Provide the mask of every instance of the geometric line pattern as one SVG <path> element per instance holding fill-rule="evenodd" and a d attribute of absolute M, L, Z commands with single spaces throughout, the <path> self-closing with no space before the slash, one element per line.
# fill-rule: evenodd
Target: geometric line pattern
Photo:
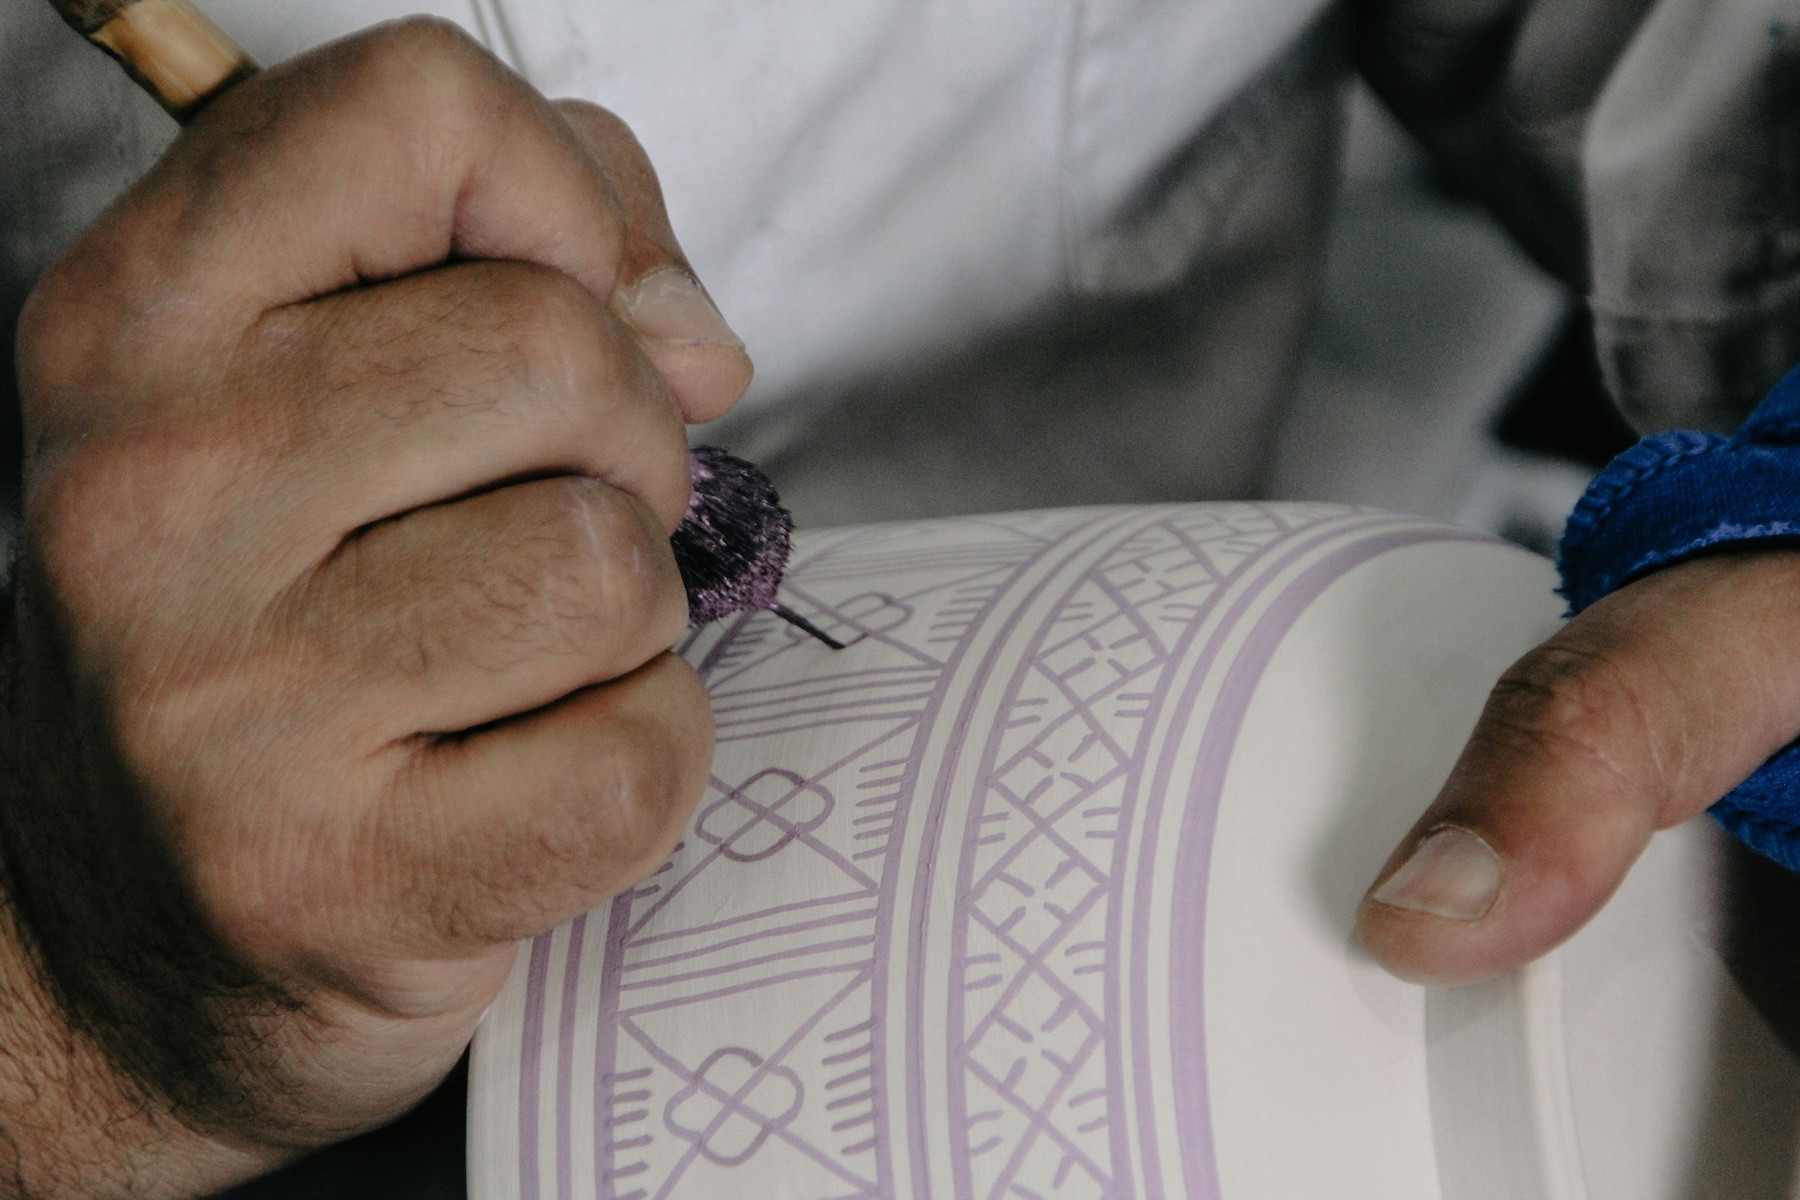
<path fill-rule="evenodd" d="M 1144 737 L 1166 695 L 1168 673 L 1225 587 L 1263 550 L 1295 531 L 1293 521 L 1267 509 L 1235 507 L 1227 509 L 1176 509 L 1139 530 L 1071 581 L 1032 635 L 1007 686 L 984 745 L 980 780 L 960 848 L 955 960 L 962 966 L 961 1003 L 950 1008 L 952 1126 L 968 1129 L 967 1142 L 954 1151 L 957 1196 L 997 1200 L 1002 1196 L 1091 1198 L 1135 1194 L 1129 1149 L 1115 1115 L 1118 1022 L 1110 1018 L 1121 989 L 1113 923 L 1120 897 L 1130 827 L 1144 773 Z M 1022 1010 L 1046 1015 L 1030 1023 L 1017 1019 Z"/>
<path fill-rule="evenodd" d="M 957 545 L 904 553 L 906 588 L 866 590 L 870 559 L 888 564 L 912 538 L 905 529 L 868 530 L 796 559 L 784 594 L 851 648 L 853 666 L 821 672 L 818 645 L 764 615 L 737 617 L 713 640 L 684 647 L 707 685 L 717 719 L 720 771 L 736 760 L 760 764 L 743 778 L 715 774 L 690 839 L 663 875 L 614 903 L 628 931 L 610 958 L 607 982 L 618 999 L 621 1057 L 634 1065 L 629 1093 L 692 1097 L 721 1048 L 698 1063 L 684 1062 L 657 1035 L 655 1021 L 675 1010 L 732 1006 L 778 994 L 771 1007 L 794 1018 L 793 1030 L 764 1050 L 737 1048 L 735 1087 L 704 1092 L 716 1114 L 700 1137 L 664 1126 L 609 1145 L 617 1200 L 669 1196 L 708 1161 L 701 1139 L 727 1127 L 760 1122 L 760 1139 L 739 1138 L 741 1159 L 780 1152 L 788 1174 L 809 1174 L 826 1195 L 878 1196 L 888 1126 L 879 1102 L 884 1082 L 873 1039 L 885 918 L 881 905 L 898 832 L 909 815 L 921 730 L 931 726 L 960 649 L 994 598 L 1055 541 L 1034 530 L 998 525 L 981 528 Z M 779 894 L 693 926 L 664 918 L 691 888 L 722 887 L 741 900 L 757 889 L 750 864 L 766 862 L 814 881 L 804 901 Z M 798 1091 L 790 1111 L 752 1100 L 785 1070 L 792 1079 L 821 1079 L 814 1120 L 803 1123 Z M 765 763 L 759 753 L 737 756 L 733 749 L 782 745 L 797 729 L 833 732 L 826 756 Z M 671 1160 L 652 1157 L 672 1139 L 689 1143 Z M 804 675 L 787 668 L 795 656 L 807 661 Z"/>
<path fill-rule="evenodd" d="M 848 647 L 835 654 L 767 614 L 741 615 L 692 634 L 681 649 L 706 682 L 718 729 L 714 771 L 685 840 L 656 875 L 575 924 L 535 940 L 524 970 L 518 1077 L 519 1193 L 528 1199 L 686 1200 L 714 1196 L 1062 1200 L 1169 1195 L 1151 1150 L 1159 1117 L 1133 1101 L 1145 1075 L 1141 1036 L 1126 1037 L 1127 1016 L 1142 1007 L 1126 931 L 1147 899 L 1131 882 L 1135 854 L 1181 820 L 1182 795 L 1165 795 L 1171 712 L 1205 724 L 1191 700 L 1260 589 L 1310 546 L 1348 544 L 1398 520 L 1334 506 L 1230 504 L 1059 511 L 803 534 L 782 597 Z M 1180 886 L 1204 891 L 1203 859 Z"/>

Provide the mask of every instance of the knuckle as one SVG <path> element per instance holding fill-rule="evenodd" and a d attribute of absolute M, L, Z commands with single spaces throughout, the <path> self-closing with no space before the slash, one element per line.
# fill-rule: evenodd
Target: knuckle
<path fill-rule="evenodd" d="M 1482 727 L 1488 738 L 1521 753 L 1569 755 L 1607 763 L 1612 757 L 1607 748 L 1617 740 L 1620 713 L 1638 709 L 1631 674 L 1613 651 L 1560 637 L 1538 647 L 1509 668 L 1494 687 L 1483 715 Z"/>
<path fill-rule="evenodd" d="M 535 652 L 549 651 L 587 656 L 621 646 L 626 650 L 640 642 L 647 628 L 660 632 L 671 606 L 670 577 L 675 568 L 666 541 L 651 536 L 621 493 L 586 477 L 564 477 L 541 484 L 550 493 L 515 537 L 509 569 L 495 572 L 483 593 L 484 620 L 514 627 L 502 641 Z"/>
<path fill-rule="evenodd" d="M 374 293 L 327 303 L 299 318 L 286 312 L 263 319 L 252 332 L 250 364 L 266 373 L 292 377 L 297 368 L 316 383 L 300 390 L 303 400 L 289 409 L 330 412 L 348 400 L 373 406 L 384 418 L 402 425 L 449 410 L 491 411 L 559 424 L 567 446 L 590 446 L 605 406 L 593 404 L 594 397 L 618 396 L 629 362 L 598 302 L 566 275 L 545 267 L 515 262 L 465 263 L 385 286 Z"/>
<path fill-rule="evenodd" d="M 605 721 L 584 740 L 581 754 L 569 762 L 554 806 L 538 815 L 529 830 L 498 863 L 490 894 L 501 903 L 498 926 L 483 930 L 488 937 L 524 937 L 636 884 L 666 862 L 705 783 L 704 763 L 710 760 L 710 723 L 698 737 L 688 716 L 666 712 L 628 714 L 612 708 Z"/>
<path fill-rule="evenodd" d="M 555 106 L 566 115 L 592 126 L 596 132 L 611 136 L 626 135 L 632 136 L 628 123 L 611 110 L 595 102 L 577 97 L 564 97 L 554 101 Z"/>
<path fill-rule="evenodd" d="M 628 122 L 611 110 L 589 101 L 578 99 L 563 99 L 555 102 L 557 108 L 576 129 L 584 141 L 614 173 L 623 172 L 630 183 L 643 179 L 654 180 L 655 174 L 650 158 Z"/>
<path fill-rule="evenodd" d="M 108 407 L 95 404 L 116 386 L 121 359 L 120 342 L 129 340 L 132 330 L 143 336 L 148 306 L 142 304 L 142 280 L 132 278 L 123 258 L 147 253 L 135 246 L 110 254 L 102 226 L 119 222 L 104 217 L 67 248 L 40 277 L 21 310 L 15 332 L 15 363 L 22 411 L 29 425 L 43 426 Z"/>
<path fill-rule="evenodd" d="M 464 82 L 472 82 L 476 76 L 493 74 L 480 69 L 487 57 L 482 47 L 457 24 L 442 17 L 421 14 L 406 16 L 377 26 L 369 32 L 365 69 L 378 73 L 375 78 L 390 80 L 402 86 L 410 85 L 421 67 L 446 79 L 459 79 L 465 71 L 470 75 Z"/>
<path fill-rule="evenodd" d="M 403 52 L 442 53 L 465 53 L 478 49 L 478 44 L 461 27 L 445 18 L 430 15 L 416 14 L 399 18 L 376 28 L 374 36 L 387 41 L 391 48 Z"/>
<path fill-rule="evenodd" d="M 146 431 L 134 439 L 97 437 L 58 452 L 33 472 L 26 500 L 26 522 L 36 555 L 52 579 L 64 584 L 72 594 L 102 591 L 130 576 L 135 564 L 181 556 L 178 550 L 200 533 L 205 517 L 194 505 L 206 495 L 229 489 L 241 474 L 232 446 L 209 440 L 153 435 Z"/>
<path fill-rule="evenodd" d="M 22 397 L 28 401 L 38 392 L 56 391 L 79 378 L 83 362 L 96 362 L 101 356 L 95 353 L 93 344 L 104 326 L 97 304 L 82 304 L 80 271 L 65 256 L 48 269 L 26 301 L 17 324 L 15 343 Z"/>
<path fill-rule="evenodd" d="M 1616 673 L 1609 654 L 1566 641 L 1552 641 L 1530 651 L 1504 673 L 1493 691 L 1497 702 L 1505 711 L 1533 723 L 1556 727 L 1578 724 L 1587 719 L 1602 703 L 1603 694 L 1611 690 Z"/>
<path fill-rule="evenodd" d="M 599 303 L 569 276 L 546 268 L 520 268 L 496 273 L 489 296 L 490 316 L 504 351 L 533 398 L 552 397 L 573 404 L 611 393 L 626 383 L 628 360 Z"/>
<path fill-rule="evenodd" d="M 527 820 L 498 832 L 501 841 L 474 866 L 482 886 L 439 894 L 449 907 L 434 922 L 458 940 L 506 941 L 535 934 L 641 881 L 667 861 L 705 785 L 712 753 L 712 722 L 705 694 L 691 668 L 667 654 L 621 682 L 569 700 L 582 708 L 576 753 L 558 756 L 554 791 L 534 797 Z M 442 875 L 432 862 L 421 858 L 412 874 L 434 880 Z"/>
<path fill-rule="evenodd" d="M 688 472 L 687 441 L 682 416 L 662 378 L 625 331 L 588 292 L 568 276 L 548 269 L 517 267 L 495 273 L 492 293 L 486 300 L 490 332 L 480 338 L 495 351 L 489 369 L 503 377 L 504 386 L 486 385 L 502 405 L 532 406 L 534 418 L 556 422 L 573 453 L 566 467 L 595 473 L 648 501 L 673 526 L 687 506 Z"/>
<path fill-rule="evenodd" d="M 577 844 L 571 847 L 581 862 L 605 866 L 618 876 L 618 885 L 626 885 L 654 869 L 668 856 L 704 784 L 711 743 L 710 709 L 697 683 L 688 687 L 674 681 L 675 669 L 652 667 L 675 703 L 664 703 L 645 713 L 617 718 L 607 738 L 577 767 L 570 798 L 577 811 L 568 824 Z"/>
<path fill-rule="evenodd" d="M 570 567 L 561 581 L 568 593 L 550 598 L 575 615 L 584 637 L 605 631 L 585 627 L 597 622 L 606 628 L 656 622 L 657 609 L 667 607 L 674 575 L 673 555 L 657 527 L 632 500 L 604 484 L 582 476 L 559 481 L 560 500 L 552 520 L 550 553 Z"/>
<path fill-rule="evenodd" d="M 449 404 L 554 414 L 566 424 L 570 445 L 580 446 L 595 435 L 594 422 L 608 407 L 593 400 L 615 398 L 634 385 L 630 356 L 600 304 L 573 279 L 548 267 L 512 262 L 469 264 L 397 289 L 382 305 L 357 307 L 349 322 L 354 351 L 338 370 L 345 391 L 364 392 L 370 378 L 379 380 L 386 394 L 394 382 L 421 381 L 416 395 L 403 388 L 400 402 L 388 401 L 394 416 L 402 418 Z M 327 336 L 345 336 L 327 328 Z"/>
<path fill-rule="evenodd" d="M 457 25 L 440 17 L 420 15 L 403 18 L 374 27 L 354 45 L 353 92 L 375 98 L 381 106 L 413 126 L 467 128 L 492 111 L 495 94 L 509 90 L 507 78 L 484 48 Z"/>
<path fill-rule="evenodd" d="M 569 823 L 575 836 L 577 861 L 601 865 L 623 876 L 636 877 L 653 868 L 671 849 L 682 809 L 678 799 L 679 772 L 674 770 L 655 730 L 620 730 L 622 736 L 613 743 L 612 761 L 583 771 L 576 780 L 576 793 L 588 817 Z M 626 742 L 625 733 L 634 735 Z"/>

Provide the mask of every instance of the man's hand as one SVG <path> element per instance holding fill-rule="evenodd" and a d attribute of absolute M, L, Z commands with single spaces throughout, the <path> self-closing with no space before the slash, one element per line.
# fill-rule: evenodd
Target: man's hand
<path fill-rule="evenodd" d="M 1579 929 L 1610 897 L 1653 833 L 1693 816 L 1720 798 L 1800 732 L 1800 552 L 1763 550 L 1703 557 L 1649 576 L 1600 601 L 1515 665 L 1499 682 L 1470 741 L 1443 790 L 1385 866 L 1359 912 L 1360 939 L 1394 973 L 1424 983 L 1466 982 L 1499 973 L 1549 951 Z"/>
<path fill-rule="evenodd" d="M 60 258 L 29 303 L 18 340 L 28 448 L 25 535 L 5 638 L 4 776 L 0 826 L 10 936 L 0 951 L 0 1181 L 28 1196 L 178 1196 L 210 1191 L 404 1112 L 450 1069 L 511 966 L 515 945 L 631 885 L 665 858 L 703 786 L 711 750 L 711 714 L 695 675 L 668 651 L 686 624 L 685 597 L 667 542 L 689 498 L 684 422 L 719 416 L 747 386 L 750 361 L 686 268 L 645 155 L 619 120 L 589 105 L 550 105 L 449 26 L 412 21 L 354 37 L 237 86 L 182 134 L 163 161 Z"/>

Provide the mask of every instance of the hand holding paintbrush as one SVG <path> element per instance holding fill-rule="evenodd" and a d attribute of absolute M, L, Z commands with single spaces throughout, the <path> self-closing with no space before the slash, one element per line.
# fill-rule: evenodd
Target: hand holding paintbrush
<path fill-rule="evenodd" d="M 587 909 L 662 864 L 708 777 L 709 705 L 692 672 L 666 652 L 689 615 L 670 537 L 687 515 L 694 468 L 682 425 L 726 410 L 747 382 L 748 362 L 688 272 L 642 151 L 617 119 L 589 105 L 553 106 L 450 26 L 419 20 L 369 31 L 213 93 L 189 71 L 184 112 L 214 99 L 164 157 L 46 271 L 19 327 L 21 389 L 30 459 L 14 613 L 1 627 L 0 844 L 13 922 L 0 927 L 0 985 L 23 997 L 0 1026 L 0 1173 L 38 1196 L 205 1193 L 401 1112 L 447 1072 L 526 938 Z"/>
<path fill-rule="evenodd" d="M 701 448 L 691 470 L 696 502 L 673 540 L 695 624 L 704 624 L 744 609 L 767 609 L 833 649 L 842 645 L 775 598 L 787 557 L 792 523 L 766 479 L 748 464 L 714 448 Z M 257 72 L 257 63 L 188 0 L 51 0 L 66 21 L 109 54 L 177 120 L 186 123 L 218 95 Z"/>

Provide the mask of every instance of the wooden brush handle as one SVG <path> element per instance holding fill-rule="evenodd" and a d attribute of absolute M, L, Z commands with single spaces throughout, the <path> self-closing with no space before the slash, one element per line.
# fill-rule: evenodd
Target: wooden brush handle
<path fill-rule="evenodd" d="M 177 120 L 185 124 L 217 95 L 258 70 L 257 64 L 188 0 L 50 0 L 69 24 L 107 52 Z"/>

